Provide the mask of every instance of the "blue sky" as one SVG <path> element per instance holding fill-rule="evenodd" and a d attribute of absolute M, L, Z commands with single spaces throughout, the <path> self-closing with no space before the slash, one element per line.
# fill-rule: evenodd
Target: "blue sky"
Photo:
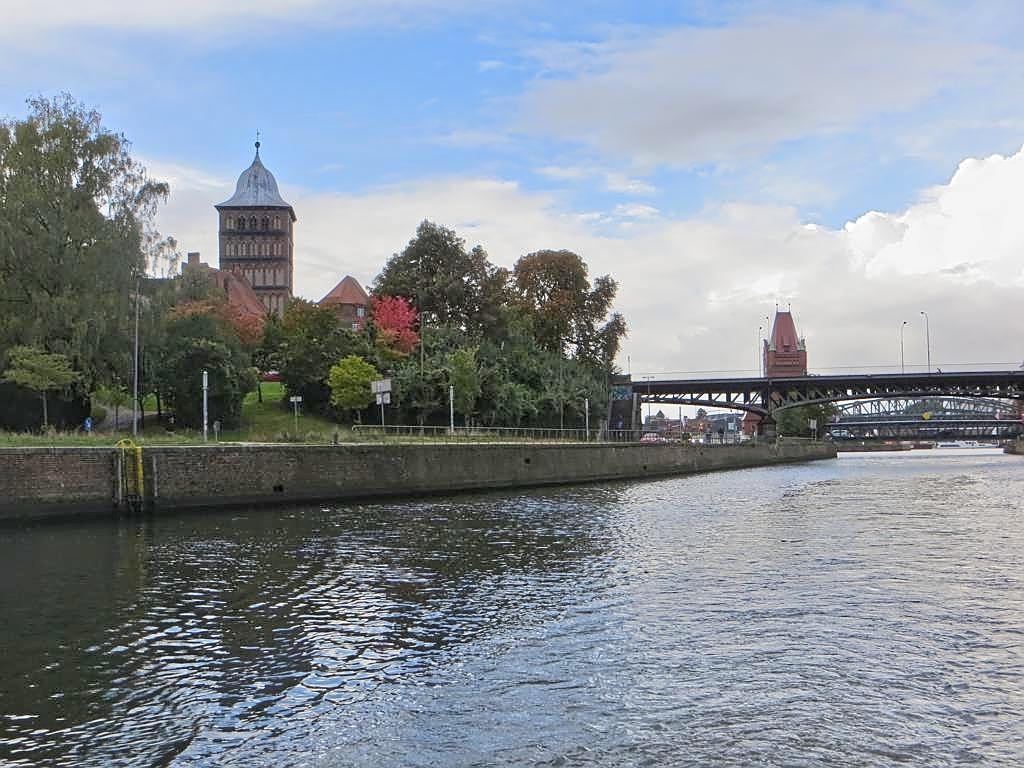
<path fill-rule="evenodd" d="M 213 204 L 229 196 L 238 173 L 250 162 L 256 129 L 262 133 L 264 160 L 298 211 L 296 288 L 316 299 L 348 272 L 367 283 L 424 217 L 450 224 L 506 266 L 531 248 L 570 248 L 621 282 L 620 305 L 633 329 L 625 351 L 647 371 L 753 368 L 756 328 L 776 301 L 791 302 L 820 367 L 892 364 L 892 331 L 927 302 L 950 332 L 938 342 L 949 364 L 1011 360 L 1021 356 L 1017 342 L 983 333 L 979 314 L 995 300 L 1015 300 L 1023 280 L 1015 263 L 1018 231 L 1006 196 L 1017 192 L 1016 155 L 1024 141 L 1023 65 L 1017 46 L 1024 14 L 1014 3 L 989 2 L 979 9 L 943 2 L 807 3 L 729 2 L 567 3 L 442 0 L 182 0 L 172 5 L 144 0 L 97 0 L 70 6 L 58 0 L 9 7 L 0 39 L 0 113 L 19 117 L 26 97 L 65 90 L 103 112 L 107 125 L 126 134 L 150 169 L 172 183 L 172 199 L 159 218 L 161 229 L 215 262 Z M 839 276 L 860 304 L 844 313 L 855 334 L 838 327 L 834 304 L 825 299 Z M 957 173 L 964 161 L 981 163 L 976 173 Z M 724 353 L 722 335 L 735 340 Z"/>

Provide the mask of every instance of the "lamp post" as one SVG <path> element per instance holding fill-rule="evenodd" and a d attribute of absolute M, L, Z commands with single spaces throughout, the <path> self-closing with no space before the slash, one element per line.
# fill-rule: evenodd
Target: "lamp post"
<path fill-rule="evenodd" d="M 141 278 L 137 278 L 136 287 L 134 322 L 133 359 L 133 406 L 132 433 L 133 437 L 137 436 L 138 428 L 139 381 L 139 325 L 140 303 L 140 294 Z"/>
<path fill-rule="evenodd" d="M 924 316 L 926 325 L 926 340 L 927 362 L 927 372 L 931 374 L 930 347 L 930 327 L 928 313 L 924 310 L 919 313 Z"/>
<path fill-rule="evenodd" d="M 764 329 L 764 326 L 759 326 L 757 333 L 756 354 L 758 374 L 759 378 L 763 377 L 763 357 L 761 347 L 762 333 Z"/>
<path fill-rule="evenodd" d="M 909 321 L 903 321 L 900 328 L 900 346 L 901 368 L 901 373 L 905 373 L 904 344 L 904 330 Z"/>
<path fill-rule="evenodd" d="M 647 409 L 648 422 L 651 416 L 650 391 L 650 386 L 651 380 L 655 377 L 652 375 L 645 375 L 641 377 L 647 382 L 647 392 L 648 396 Z"/>

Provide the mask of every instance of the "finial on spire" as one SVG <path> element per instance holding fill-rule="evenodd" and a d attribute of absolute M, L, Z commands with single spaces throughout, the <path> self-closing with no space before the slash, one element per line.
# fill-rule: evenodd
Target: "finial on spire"
<path fill-rule="evenodd" d="M 260 138 L 260 132 L 257 128 L 256 135 L 256 143 L 255 141 L 256 154 L 257 158 L 259 155 L 259 150 L 261 145 Z"/>

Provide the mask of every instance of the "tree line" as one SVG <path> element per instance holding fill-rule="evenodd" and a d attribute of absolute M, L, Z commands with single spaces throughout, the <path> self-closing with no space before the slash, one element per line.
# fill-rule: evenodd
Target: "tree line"
<path fill-rule="evenodd" d="M 243 396 L 259 387 L 261 373 L 277 371 L 288 394 L 301 396 L 305 407 L 340 421 L 360 421 L 372 401 L 368 381 L 388 375 L 393 381 L 391 420 L 414 425 L 447 422 L 449 387 L 455 388 L 455 407 L 463 423 L 496 426 L 579 426 L 585 399 L 597 415 L 607 407 L 608 378 L 627 324 L 612 308 L 617 286 L 611 276 L 590 277 L 584 260 L 568 250 L 544 250 L 522 256 L 510 270 L 494 265 L 481 245 L 471 247 L 451 228 L 423 221 L 404 249 L 387 260 L 373 284 L 367 323 L 356 331 L 344 326 L 333 308 L 298 299 L 291 301 L 281 317 L 241 315 L 205 269 L 186 269 L 179 275 L 176 243 L 153 229 L 153 212 L 170 191 L 131 157 L 128 140 L 104 127 L 100 115 L 66 96 L 31 100 L 26 118 L 0 122 L 0 364 L 9 406 L 0 408 L 0 427 L 24 426 L 28 410 L 38 412 L 37 425 L 53 418 L 47 397 L 61 404 L 55 422 L 75 426 L 91 396 L 116 407 L 129 407 L 133 365 L 133 337 L 138 326 L 140 398 L 153 396 L 158 413 L 184 426 L 199 426 L 201 371 L 208 372 L 210 415 L 228 428 L 239 424 Z M 25 396 L 40 398 L 39 409 L 24 408 Z"/>

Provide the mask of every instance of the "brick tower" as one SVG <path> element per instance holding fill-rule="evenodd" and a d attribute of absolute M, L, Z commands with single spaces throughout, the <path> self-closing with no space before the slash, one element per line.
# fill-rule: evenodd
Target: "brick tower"
<path fill-rule="evenodd" d="M 795 377 L 807 375 L 807 355 L 805 341 L 798 336 L 791 311 L 776 310 L 770 339 L 763 341 L 763 364 L 766 378 Z M 761 416 L 752 412 L 746 412 L 742 424 L 743 433 L 750 435 L 761 433 L 764 429 Z M 774 422 L 769 422 L 766 426 L 774 433 Z"/>
<path fill-rule="evenodd" d="M 239 177 L 234 195 L 228 200 L 215 206 L 219 216 L 219 267 L 245 279 L 251 286 L 267 311 L 280 315 L 292 295 L 294 242 L 293 227 L 296 217 L 292 206 L 281 198 L 275 178 L 262 163 L 259 154 L 260 142 L 256 141 L 256 156 L 252 163 Z"/>
<path fill-rule="evenodd" d="M 770 339 L 763 342 L 764 346 L 763 354 L 765 375 L 769 378 L 807 376 L 807 354 L 804 340 L 798 336 L 791 312 L 777 310 Z"/>

